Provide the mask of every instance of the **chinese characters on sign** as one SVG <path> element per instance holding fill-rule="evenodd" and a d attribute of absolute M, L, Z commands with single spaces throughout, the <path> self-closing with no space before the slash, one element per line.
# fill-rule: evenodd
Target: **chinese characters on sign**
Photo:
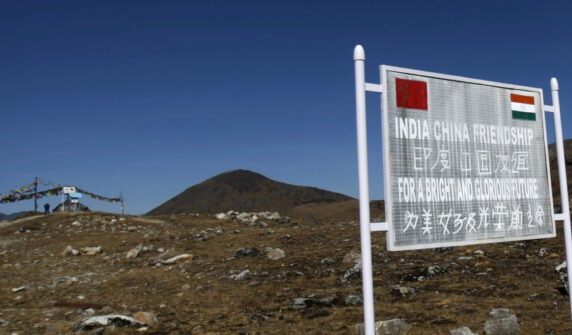
<path fill-rule="evenodd" d="M 382 66 L 382 80 L 384 91 L 384 155 L 386 171 L 386 208 L 389 227 L 388 244 L 390 251 L 550 237 L 555 235 L 548 166 L 541 90 L 401 69 Z"/>

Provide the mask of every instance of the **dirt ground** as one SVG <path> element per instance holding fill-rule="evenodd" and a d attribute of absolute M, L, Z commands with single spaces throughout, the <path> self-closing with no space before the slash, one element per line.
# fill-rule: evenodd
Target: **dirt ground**
<path fill-rule="evenodd" d="M 254 225 L 202 216 L 185 215 L 154 217 L 125 216 L 103 213 L 58 214 L 49 217 L 37 216 L 0 224 L 0 334 L 70 334 L 78 322 L 90 316 L 114 313 L 131 316 L 140 311 L 153 312 L 159 323 L 147 329 L 122 327 L 111 327 L 90 332 L 101 334 L 332 334 L 356 334 L 356 324 L 364 321 L 362 305 L 346 304 L 348 295 L 361 295 L 361 281 L 358 277 L 342 285 L 340 275 L 354 264 L 343 262 L 344 256 L 352 251 L 360 253 L 359 223 L 292 218 L 287 224 L 265 219 Z M 559 224 L 557 238 L 514 243 L 502 243 L 410 252 L 387 252 L 384 233 L 372 234 L 376 320 L 402 318 L 412 326 L 410 334 L 449 334 L 449 330 L 465 326 L 480 334 L 492 308 L 508 308 L 517 316 L 521 334 L 571 334 L 570 311 L 567 296 L 554 268 L 565 259 L 562 228 Z M 79 251 L 85 247 L 101 247 L 103 252 L 95 255 L 62 256 L 67 245 Z M 266 256 L 271 247 L 285 250 L 285 258 L 272 260 Z M 292 310 L 292 301 L 297 298 L 308 298 L 308 306 Z M 192 258 L 168 264 L 164 261 L 181 254 L 193 254 Z M 238 248 L 257 248 L 252 254 L 233 257 Z M 127 252 L 141 245 L 139 257 L 127 258 Z M 234 275 L 250 270 L 250 278 L 236 281 Z M 414 289 L 404 296 L 395 290 L 396 285 Z M 428 274 L 428 267 L 433 267 L 433 274 Z"/>

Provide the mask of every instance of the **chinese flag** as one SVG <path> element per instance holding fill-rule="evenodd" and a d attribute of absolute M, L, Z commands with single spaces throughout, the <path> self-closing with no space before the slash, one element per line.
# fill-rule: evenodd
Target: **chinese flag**
<path fill-rule="evenodd" d="M 413 109 L 428 110 L 427 95 L 427 83 L 422 81 L 409 80 L 396 78 L 396 99 L 397 107 L 409 108 Z"/>

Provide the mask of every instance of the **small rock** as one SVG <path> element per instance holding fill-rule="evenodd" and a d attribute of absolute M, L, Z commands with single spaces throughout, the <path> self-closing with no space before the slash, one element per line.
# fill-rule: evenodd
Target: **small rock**
<path fill-rule="evenodd" d="M 16 293 L 27 289 L 29 287 L 25 286 L 20 286 L 22 287 L 13 288 L 10 290 L 14 293 Z"/>
<path fill-rule="evenodd" d="M 257 248 L 251 247 L 246 247 L 244 248 L 240 248 L 236 250 L 233 254 L 233 257 L 237 258 L 242 257 L 254 257 L 258 255 L 259 254 L 259 250 Z"/>
<path fill-rule="evenodd" d="M 348 295 L 345 299 L 344 301 L 346 306 L 350 306 L 361 305 L 363 302 L 362 298 L 360 296 L 354 295 Z"/>
<path fill-rule="evenodd" d="M 497 309 L 493 309 L 489 314 L 494 318 L 486 321 L 484 327 L 484 331 L 485 335 L 514 335 L 518 333 L 519 328 L 517 319 L 515 315 L 511 313 L 508 309 L 502 308 Z"/>
<path fill-rule="evenodd" d="M 472 253 L 474 254 L 479 255 L 483 255 L 486 253 L 482 250 L 476 250 Z M 468 327 L 464 327 L 462 328 L 457 328 L 459 329 L 463 329 Z"/>
<path fill-rule="evenodd" d="M 292 235 L 288 234 L 285 234 L 281 236 L 280 235 L 279 240 L 286 240 L 292 238 Z"/>
<path fill-rule="evenodd" d="M 132 249 L 127 253 L 126 258 L 129 259 L 133 258 L 137 258 L 142 249 L 142 245 L 138 245 L 138 246 Z"/>
<path fill-rule="evenodd" d="M 462 327 L 460 328 L 454 329 L 449 332 L 450 335 L 479 335 L 475 333 L 468 327 Z"/>
<path fill-rule="evenodd" d="M 138 229 L 134 226 L 129 226 L 127 229 L 128 232 L 134 232 Z"/>
<path fill-rule="evenodd" d="M 538 256 L 541 257 L 545 257 L 549 252 L 547 248 L 541 248 L 538 253 Z"/>
<path fill-rule="evenodd" d="M 323 266 L 327 266 L 334 265 L 335 263 L 335 261 L 331 258 L 327 258 L 329 257 L 322 259 L 320 262 L 321 265 Z"/>
<path fill-rule="evenodd" d="M 530 302 L 534 301 L 535 300 L 539 297 L 539 294 L 538 293 L 534 293 L 530 295 L 529 295 L 526 300 Z"/>
<path fill-rule="evenodd" d="M 73 248 L 70 244 L 69 246 L 68 244 L 62 253 L 62 256 L 74 256 L 79 255 L 79 251 L 74 249 Z"/>
<path fill-rule="evenodd" d="M 289 304 L 289 308 L 295 310 L 304 309 L 311 306 L 312 305 L 314 301 L 312 299 L 306 298 L 296 298 L 291 300 Z"/>
<path fill-rule="evenodd" d="M 345 284 L 352 280 L 356 279 L 361 278 L 362 272 L 361 274 L 362 265 L 361 267 L 361 262 L 357 262 L 355 265 L 350 268 L 344 271 L 340 277 L 340 283 Z"/>
<path fill-rule="evenodd" d="M 189 254 L 181 254 L 170 258 L 163 263 L 168 264 L 172 264 L 176 263 L 180 261 L 192 260 L 193 259 L 193 255 Z"/>
<path fill-rule="evenodd" d="M 72 226 L 81 226 L 81 223 L 77 221 L 74 221 L 72 224 Z"/>
<path fill-rule="evenodd" d="M 391 319 L 393 320 L 379 321 L 375 323 L 375 333 L 379 335 L 406 335 L 410 330 L 412 326 L 407 323 L 401 319 Z M 357 334 L 361 335 L 365 334 L 364 325 L 359 323 L 356 327 L 357 329 Z"/>
<path fill-rule="evenodd" d="M 361 255 L 360 253 L 356 253 L 352 251 L 344 256 L 343 261 L 344 264 L 354 264 L 359 261 L 361 261 Z"/>
<path fill-rule="evenodd" d="M 493 308 L 489 314 L 495 318 L 501 318 L 510 316 L 512 314 L 509 309 L 505 308 Z"/>
<path fill-rule="evenodd" d="M 276 249 L 272 249 L 269 253 L 268 251 L 267 257 L 272 260 L 278 260 L 286 257 L 286 254 L 284 250 L 278 248 L 274 248 Z"/>
<path fill-rule="evenodd" d="M 429 266 L 427 269 L 427 275 L 430 276 L 435 276 L 440 274 L 444 271 L 443 270 L 441 267 L 437 266 Z"/>
<path fill-rule="evenodd" d="M 19 229 L 20 234 L 21 233 L 26 233 L 34 230 L 38 230 L 38 228 L 31 226 L 24 226 Z"/>
<path fill-rule="evenodd" d="M 282 217 L 281 217 L 277 219 L 276 218 L 276 222 L 282 224 L 288 223 L 290 222 L 290 218 L 286 216 Z"/>
<path fill-rule="evenodd" d="M 409 297 L 413 296 L 417 293 L 415 288 L 411 287 L 407 287 L 398 285 L 396 285 L 392 287 L 392 292 L 391 290 L 392 295 L 397 296 L 405 297 Z"/>
<path fill-rule="evenodd" d="M 474 257 L 470 256 L 462 256 L 458 258 L 457 257 L 457 262 L 461 262 L 474 260 Z"/>
<path fill-rule="evenodd" d="M 102 247 L 98 246 L 99 247 L 85 247 L 80 249 L 82 253 L 86 255 L 91 256 L 102 253 L 103 251 Z"/>
<path fill-rule="evenodd" d="M 230 219 L 230 215 L 229 215 L 225 213 L 217 213 L 219 214 L 215 214 L 215 218 L 219 220 L 228 220 Z"/>
<path fill-rule="evenodd" d="M 568 262 L 564 261 L 555 268 L 555 272 L 559 277 L 567 293 L 570 294 L 569 291 L 568 282 L 567 267 L 567 263 Z"/>
<path fill-rule="evenodd" d="M 147 325 L 152 328 L 156 328 L 158 325 L 158 321 L 156 317 L 153 313 L 141 311 L 133 315 L 133 318 L 136 320 L 146 324 Z"/>
<path fill-rule="evenodd" d="M 250 278 L 251 274 L 249 270 L 245 270 L 243 271 L 234 277 L 234 280 L 240 281 L 242 280 L 246 280 Z"/>
<path fill-rule="evenodd" d="M 97 328 L 110 326 L 121 327 L 142 327 L 147 325 L 143 323 L 128 316 L 117 314 L 107 314 L 109 315 L 96 316 L 85 319 L 79 322 L 74 326 L 73 331 L 78 332 L 86 330 L 92 330 Z"/>

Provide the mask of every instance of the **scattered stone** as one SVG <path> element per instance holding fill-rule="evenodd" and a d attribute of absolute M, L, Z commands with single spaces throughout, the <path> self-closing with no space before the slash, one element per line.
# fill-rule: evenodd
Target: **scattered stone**
<path fill-rule="evenodd" d="M 80 249 L 83 254 L 90 256 L 96 255 L 102 253 L 103 251 L 102 247 L 98 246 L 99 247 L 85 247 Z"/>
<path fill-rule="evenodd" d="M 272 260 L 278 260 L 286 257 L 286 254 L 284 250 L 278 248 L 274 248 L 276 249 L 272 249 L 269 253 L 268 251 L 267 257 Z"/>
<path fill-rule="evenodd" d="M 397 285 L 396 285 L 392 287 L 392 292 L 391 290 L 392 295 L 400 297 L 409 297 L 413 296 L 417 293 L 416 288 Z"/>
<path fill-rule="evenodd" d="M 484 327 L 484 335 L 514 335 L 518 333 L 519 328 L 516 316 L 510 312 L 510 310 L 503 308 L 496 309 L 495 307 L 489 314 L 494 317 L 486 321 Z"/>
<path fill-rule="evenodd" d="M 277 223 L 282 224 L 288 223 L 290 222 L 290 218 L 286 216 L 282 217 L 281 217 L 275 220 Z"/>
<path fill-rule="evenodd" d="M 245 270 L 243 271 L 234 277 L 234 280 L 240 281 L 242 280 L 246 280 L 250 278 L 251 274 L 249 270 Z"/>
<path fill-rule="evenodd" d="M 129 226 L 127 229 L 128 232 L 134 232 L 138 229 L 134 226 Z"/>
<path fill-rule="evenodd" d="M 305 309 L 311 307 L 330 307 L 338 302 L 338 298 L 334 295 L 335 296 L 324 297 L 326 298 L 317 299 L 313 297 L 301 298 L 296 298 L 291 300 L 289 304 L 289 308 L 294 310 L 298 310 Z"/>
<path fill-rule="evenodd" d="M 109 315 L 96 316 L 92 317 L 82 320 L 75 325 L 73 329 L 74 332 L 87 331 L 103 327 L 113 326 L 116 327 L 142 327 L 146 326 L 146 324 L 128 316 L 117 314 L 107 314 Z"/>
<path fill-rule="evenodd" d="M 473 254 L 478 255 L 483 255 L 486 253 L 482 250 L 475 250 L 473 253 Z M 464 327 L 462 328 L 457 328 L 460 329 L 466 328 L 468 327 Z"/>
<path fill-rule="evenodd" d="M 4 327 L 9 325 L 9 321 L 7 321 L 3 319 L 0 318 L 0 326 L 3 326 Z"/>
<path fill-rule="evenodd" d="M 78 281 L 80 280 L 76 277 L 57 277 L 53 279 L 53 285 L 56 286 L 61 284 L 65 285 L 69 285 L 80 282 Z"/>
<path fill-rule="evenodd" d="M 343 263 L 346 264 L 354 264 L 361 260 L 361 255 L 360 253 L 356 253 L 352 251 L 351 252 L 345 255 L 343 259 Z"/>
<path fill-rule="evenodd" d="M 259 250 L 257 248 L 251 247 L 247 247 L 243 248 L 240 248 L 236 250 L 233 254 L 233 257 L 237 258 L 242 257 L 255 257 L 259 254 Z"/>
<path fill-rule="evenodd" d="M 71 245 L 68 245 L 64 250 L 62 253 L 62 256 L 74 256 L 79 255 L 79 251 L 74 249 L 73 249 Z"/>
<path fill-rule="evenodd" d="M 331 258 L 327 257 L 323 259 L 320 262 L 321 265 L 323 266 L 327 266 L 334 265 L 335 263 L 335 261 Z"/>
<path fill-rule="evenodd" d="M 534 293 L 530 295 L 529 295 L 526 300 L 530 302 L 534 301 L 535 300 L 539 297 L 539 294 L 538 293 Z"/>
<path fill-rule="evenodd" d="M 345 299 L 344 301 L 346 306 L 350 306 L 361 305 L 363 302 L 362 298 L 360 296 L 354 295 L 348 295 Z"/>
<path fill-rule="evenodd" d="M 468 327 L 462 327 L 460 328 L 454 329 L 449 332 L 450 335 L 479 335 L 475 333 Z"/>
<path fill-rule="evenodd" d="M 20 286 L 22 287 L 13 288 L 10 290 L 14 293 L 15 293 L 26 290 L 29 287 L 25 286 Z"/>
<path fill-rule="evenodd" d="M 410 331 L 411 327 L 408 323 L 401 319 L 391 319 L 393 320 L 379 321 L 375 323 L 375 333 L 378 335 L 406 335 Z M 359 323 L 356 327 L 358 335 L 364 335 L 365 333 L 364 325 Z"/>
<path fill-rule="evenodd" d="M 157 328 L 158 324 L 159 324 L 157 319 L 155 315 L 153 313 L 141 311 L 142 312 L 138 312 L 132 316 L 134 319 L 143 323 L 147 325 L 152 328 Z"/>
<path fill-rule="evenodd" d="M 340 277 L 340 283 L 345 284 L 352 280 L 360 278 L 362 274 L 361 271 L 362 270 L 361 261 L 356 263 L 352 267 L 344 271 Z"/>
<path fill-rule="evenodd" d="M 223 220 L 227 221 L 231 218 L 230 217 L 228 214 L 224 213 L 217 213 L 219 214 L 215 214 L 215 218 L 219 220 Z"/>
<path fill-rule="evenodd" d="M 307 298 L 296 298 L 292 300 L 291 300 L 289 304 L 289 308 L 292 309 L 297 310 L 306 308 L 310 305 L 312 300 Z"/>
<path fill-rule="evenodd" d="M 72 226 L 81 226 L 81 223 L 77 221 L 74 221 L 72 224 Z"/>
<path fill-rule="evenodd" d="M 163 263 L 168 265 L 176 263 L 180 261 L 192 260 L 193 259 L 193 255 L 191 254 L 181 254 L 170 258 Z"/>
<path fill-rule="evenodd" d="M 196 240 L 200 242 L 208 241 L 209 237 L 207 233 L 200 233 L 196 235 L 195 236 Z"/>
<path fill-rule="evenodd" d="M 292 238 L 292 235 L 288 234 L 285 234 L 281 236 L 280 235 L 279 240 L 286 240 Z"/>
<path fill-rule="evenodd" d="M 38 228 L 31 226 L 24 226 L 19 229 L 20 234 L 21 233 L 26 233 L 31 231 L 38 230 Z"/>
<path fill-rule="evenodd" d="M 541 248 L 538 253 L 538 256 L 541 257 L 545 257 L 547 254 L 548 256 L 549 250 L 546 248 Z"/>
<path fill-rule="evenodd" d="M 429 266 L 427 269 L 427 275 L 430 276 L 435 276 L 440 274 L 444 272 L 444 271 L 445 270 L 438 266 Z"/>
<path fill-rule="evenodd" d="M 555 272 L 559 277 L 567 293 L 570 294 L 569 291 L 568 282 L 567 267 L 567 263 L 568 262 L 564 261 L 555 268 Z"/>
<path fill-rule="evenodd" d="M 458 258 L 457 257 L 457 262 L 462 262 L 474 260 L 474 257 L 470 256 L 462 256 Z"/>
<path fill-rule="evenodd" d="M 137 258 L 142 249 L 142 245 L 138 245 L 138 246 L 132 249 L 127 253 L 126 258 L 129 259 L 133 258 Z"/>

